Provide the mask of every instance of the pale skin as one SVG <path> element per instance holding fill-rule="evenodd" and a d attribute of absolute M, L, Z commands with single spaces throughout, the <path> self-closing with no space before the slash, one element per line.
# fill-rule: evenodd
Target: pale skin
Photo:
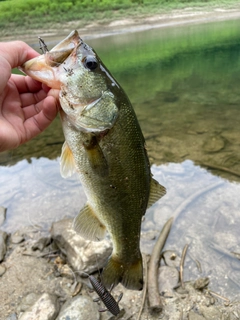
<path fill-rule="evenodd" d="M 15 148 L 36 136 L 48 127 L 57 115 L 59 103 L 58 98 L 59 91 L 51 89 L 28 76 L 18 75 L 11 74 L 11 69 L 19 66 L 28 60 L 40 55 L 25 43 L 20 41 L 14 41 L 12 42 L 0 42 L 0 152 Z"/>

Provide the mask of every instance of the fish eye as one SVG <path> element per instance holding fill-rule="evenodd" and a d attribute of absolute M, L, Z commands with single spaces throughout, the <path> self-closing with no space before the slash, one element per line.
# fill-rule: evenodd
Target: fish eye
<path fill-rule="evenodd" d="M 98 62 L 96 58 L 97 57 L 92 56 L 89 56 L 85 57 L 85 58 L 83 62 L 85 67 L 89 69 L 90 70 L 95 70 L 98 66 Z"/>

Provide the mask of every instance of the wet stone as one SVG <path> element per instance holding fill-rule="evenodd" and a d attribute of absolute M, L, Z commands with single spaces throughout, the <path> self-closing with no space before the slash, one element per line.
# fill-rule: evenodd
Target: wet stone
<path fill-rule="evenodd" d="M 17 231 L 11 235 L 11 243 L 16 244 L 18 244 L 24 241 L 24 238 L 22 234 L 19 233 L 21 232 Z"/>
<path fill-rule="evenodd" d="M 200 278 L 195 281 L 193 285 L 195 289 L 200 290 L 201 290 L 208 286 L 208 285 L 210 281 L 208 277 L 204 277 L 206 278 Z"/>
<path fill-rule="evenodd" d="M 44 293 L 30 308 L 21 315 L 19 319 L 22 320 L 55 320 L 59 310 L 59 304 L 56 296 L 48 294 L 49 293 Z"/>
<path fill-rule="evenodd" d="M 6 271 L 6 267 L 2 265 L 0 265 L 0 278 Z"/>
<path fill-rule="evenodd" d="M 0 230 L 0 263 L 3 260 L 6 253 L 7 247 L 6 243 L 7 241 L 7 233 L 3 231 Z"/>
<path fill-rule="evenodd" d="M 3 224 L 6 218 L 6 213 L 7 209 L 1 206 L 0 207 L 0 226 Z"/>
<path fill-rule="evenodd" d="M 204 142 L 203 147 L 204 151 L 209 152 L 217 152 L 223 149 L 225 145 L 225 142 L 223 138 L 217 135 L 215 136 L 211 136 Z"/>
<path fill-rule="evenodd" d="M 97 242 L 86 240 L 77 234 L 72 228 L 72 223 L 73 219 L 65 219 L 58 222 L 52 224 L 51 232 L 52 238 L 58 247 L 66 256 L 68 261 L 72 268 L 76 271 L 84 272 L 90 274 L 102 268 L 106 263 L 112 251 L 112 246 L 110 240 L 105 239 L 101 241 Z"/>
<path fill-rule="evenodd" d="M 48 246 L 51 242 L 51 237 L 44 237 L 40 238 L 32 247 L 32 250 L 40 250 L 42 252 L 44 248 Z"/>
<path fill-rule="evenodd" d="M 98 320 L 100 319 L 100 315 L 98 311 L 98 305 L 92 301 L 91 297 L 79 295 L 63 304 L 63 305 L 59 314 L 56 320 L 79 320 L 94 319 Z"/>

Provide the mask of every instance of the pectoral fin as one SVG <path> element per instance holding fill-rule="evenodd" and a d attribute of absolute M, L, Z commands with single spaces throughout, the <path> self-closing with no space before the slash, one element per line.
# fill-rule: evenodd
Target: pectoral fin
<path fill-rule="evenodd" d="M 150 190 L 150 194 L 148 204 L 148 208 L 161 198 L 163 196 L 166 194 L 166 188 L 161 185 L 155 179 L 151 178 Z"/>
<path fill-rule="evenodd" d="M 75 163 L 74 158 L 72 152 L 69 147 L 66 141 L 65 141 L 62 147 L 62 152 L 60 160 L 60 172 L 63 178 L 66 178 L 72 176 L 72 174 L 76 172 Z"/>
<path fill-rule="evenodd" d="M 86 204 L 80 212 L 75 218 L 73 222 L 73 229 L 83 237 L 86 239 L 94 241 L 98 241 L 104 238 L 106 230 L 105 226 L 101 223 L 93 211 L 89 204 Z"/>
<path fill-rule="evenodd" d="M 108 173 L 108 164 L 103 152 L 98 143 L 96 136 L 93 136 L 89 135 L 89 139 L 84 142 L 84 147 L 87 154 L 90 165 L 96 174 L 97 174 L 101 176 L 106 176 Z"/>

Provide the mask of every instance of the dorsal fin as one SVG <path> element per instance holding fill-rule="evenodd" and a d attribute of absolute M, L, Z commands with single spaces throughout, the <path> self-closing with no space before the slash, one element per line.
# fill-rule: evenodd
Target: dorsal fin
<path fill-rule="evenodd" d="M 72 176 L 72 174 L 76 172 L 75 163 L 72 152 L 68 145 L 66 141 L 65 141 L 62 147 L 62 151 L 60 161 L 60 172 L 63 178 L 66 178 Z"/>
<path fill-rule="evenodd" d="M 88 240 L 97 241 L 98 241 L 104 238 L 106 230 L 105 226 L 101 223 L 91 207 L 90 207 L 88 203 L 82 208 L 82 209 L 78 215 L 75 218 L 73 222 L 73 229 L 78 233 L 84 238 Z"/>
<path fill-rule="evenodd" d="M 166 194 L 166 188 L 161 185 L 155 179 L 151 178 L 150 191 L 149 199 L 148 204 L 148 208 L 161 198 L 163 196 Z"/>

